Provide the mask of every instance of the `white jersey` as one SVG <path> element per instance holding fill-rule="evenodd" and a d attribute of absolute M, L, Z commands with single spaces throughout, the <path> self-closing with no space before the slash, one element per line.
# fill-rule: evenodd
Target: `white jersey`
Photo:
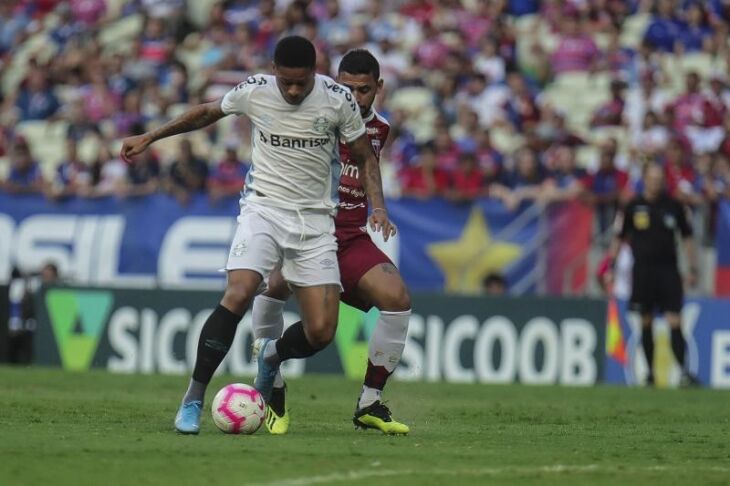
<path fill-rule="evenodd" d="M 292 105 L 286 102 L 277 86 L 275 76 L 258 74 L 248 78 L 226 94 L 220 103 L 224 114 L 246 115 L 253 123 L 252 146 L 252 166 L 247 176 L 243 199 L 262 204 L 290 209 L 325 209 L 334 213 L 338 202 L 338 189 L 341 166 L 339 160 L 338 141 L 351 142 L 365 133 L 365 127 L 358 107 L 350 91 L 327 76 L 316 75 L 313 89 L 300 105 Z"/>

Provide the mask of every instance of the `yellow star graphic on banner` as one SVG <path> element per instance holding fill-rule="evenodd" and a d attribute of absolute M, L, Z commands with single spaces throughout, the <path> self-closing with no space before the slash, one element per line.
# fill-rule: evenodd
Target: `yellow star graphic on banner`
<path fill-rule="evenodd" d="M 522 252 L 520 245 L 493 240 L 482 212 L 478 207 L 474 207 L 468 219 L 458 240 L 435 243 L 428 246 L 428 253 L 441 269 L 446 279 L 445 290 L 455 292 L 477 292 L 481 289 L 482 279 L 489 273 L 501 270 L 519 258 Z"/>

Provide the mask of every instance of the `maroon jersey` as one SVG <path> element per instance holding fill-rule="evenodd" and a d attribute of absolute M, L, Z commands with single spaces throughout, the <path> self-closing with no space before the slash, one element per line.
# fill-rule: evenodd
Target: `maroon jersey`
<path fill-rule="evenodd" d="M 360 169 L 352 159 L 347 144 L 340 143 L 339 150 L 342 169 L 338 190 L 339 198 L 338 210 L 335 220 L 335 224 L 339 240 L 348 233 L 362 233 L 367 223 L 368 211 L 368 201 L 363 187 L 359 179 L 359 173 Z M 390 127 L 388 122 L 373 109 L 368 117 L 364 119 L 368 136 L 378 161 L 380 158 L 380 152 L 388 136 Z"/>

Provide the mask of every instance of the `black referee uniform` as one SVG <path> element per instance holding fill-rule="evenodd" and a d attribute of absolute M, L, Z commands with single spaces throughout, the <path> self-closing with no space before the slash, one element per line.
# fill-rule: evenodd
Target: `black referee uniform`
<path fill-rule="evenodd" d="M 625 209 L 623 223 L 619 237 L 630 244 L 634 259 L 631 304 L 633 309 L 643 314 L 649 314 L 658 311 L 680 313 L 683 301 L 683 290 L 682 281 L 679 271 L 676 244 L 676 231 L 684 238 L 692 237 L 692 229 L 688 223 L 683 205 L 665 193 L 664 193 L 651 202 L 642 195 L 635 197 Z"/>
<path fill-rule="evenodd" d="M 632 309 L 640 313 L 642 320 L 642 344 L 649 369 L 647 383 L 653 386 L 654 380 L 653 366 L 654 344 L 652 324 L 654 314 L 658 311 L 666 314 L 671 327 L 671 340 L 673 353 L 682 371 L 682 385 L 698 385 L 697 378 L 688 373 L 685 367 L 685 356 L 686 342 L 682 334 L 679 315 L 683 304 L 683 285 L 678 266 L 676 238 L 677 231 L 685 239 L 692 238 L 692 229 L 688 222 L 685 210 L 682 204 L 664 192 L 660 192 L 656 197 L 649 199 L 644 195 L 638 195 L 628 204 L 623 213 L 623 222 L 618 237 L 630 245 L 634 258 L 631 303 Z"/>

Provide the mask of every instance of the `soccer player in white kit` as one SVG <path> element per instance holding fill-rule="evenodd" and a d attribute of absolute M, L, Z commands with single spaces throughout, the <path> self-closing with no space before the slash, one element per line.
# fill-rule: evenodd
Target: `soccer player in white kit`
<path fill-rule="evenodd" d="M 180 433 L 197 434 L 207 385 L 232 344 L 237 325 L 256 294 L 264 289 L 267 276 L 278 266 L 297 297 L 303 324 L 290 326 L 278 340 L 258 339 L 254 342 L 254 356 L 259 365 L 255 385 L 268 403 L 280 362 L 293 358 L 307 358 L 327 346 L 333 338 L 336 330 L 341 285 L 336 253 L 337 248 L 333 216 L 336 211 L 339 174 L 338 141 L 345 141 L 362 168 L 362 181 L 371 204 L 384 210 L 374 212 L 369 219 L 370 226 L 389 237 L 392 229 L 385 207 L 378 163 L 369 141 L 357 104 L 349 90 L 327 77 L 315 74 L 315 47 L 303 37 L 291 36 L 280 40 L 275 49 L 272 75 L 258 74 L 250 77 L 217 101 L 199 105 L 153 131 L 123 140 L 121 155 L 126 159 L 141 153 L 154 141 L 207 126 L 229 114 L 246 115 L 253 123 L 252 145 L 252 165 L 241 200 L 241 209 L 227 264 L 227 286 L 224 296 L 203 327 L 199 340 L 195 365 L 190 382 L 175 419 L 175 427 Z"/>

